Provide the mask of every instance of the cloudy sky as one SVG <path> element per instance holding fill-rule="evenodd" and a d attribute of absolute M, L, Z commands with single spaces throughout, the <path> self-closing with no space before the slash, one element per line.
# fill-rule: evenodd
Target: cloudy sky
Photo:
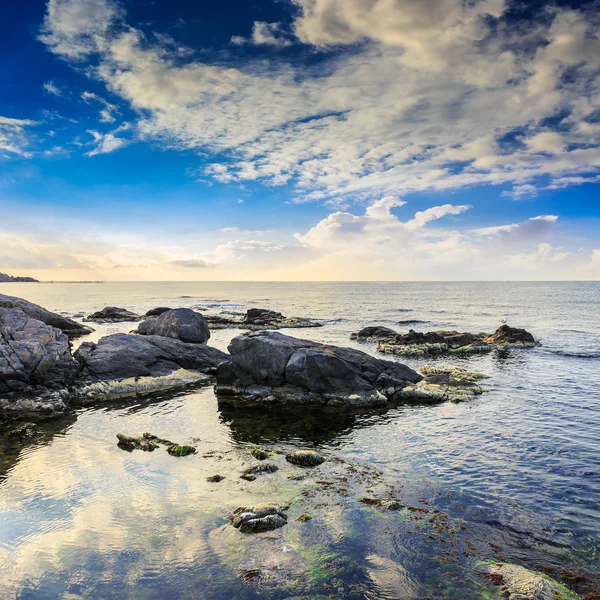
<path fill-rule="evenodd" d="M 46 279 L 167 280 L 411 280 L 600 279 L 600 4 L 596 2 L 518 0 L 221 0 L 217 3 L 178 0 L 25 0 L 4 4 L 0 32 L 0 271 Z"/>

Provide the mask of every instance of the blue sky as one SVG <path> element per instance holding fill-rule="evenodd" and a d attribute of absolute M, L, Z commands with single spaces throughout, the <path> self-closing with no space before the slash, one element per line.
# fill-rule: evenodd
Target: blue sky
<path fill-rule="evenodd" d="M 0 271 L 46 279 L 193 280 L 520 279 L 599 279 L 600 273 L 600 5 L 596 2 L 513 2 L 509 0 L 283 0 L 201 2 L 183 1 L 29 0 L 4 7 L 0 31 L 0 212 Z"/>

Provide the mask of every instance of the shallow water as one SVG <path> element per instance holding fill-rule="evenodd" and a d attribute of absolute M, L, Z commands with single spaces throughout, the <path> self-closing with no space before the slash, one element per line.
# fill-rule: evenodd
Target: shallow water
<path fill-rule="evenodd" d="M 475 559 L 500 558 L 535 568 L 546 566 L 571 569 L 592 576 L 600 571 L 600 339 L 600 283 L 355 283 L 341 284 L 109 283 L 105 284 L 3 284 L 0 292 L 27 298 L 50 309 L 73 315 L 115 305 L 142 312 L 157 306 L 192 306 L 215 312 L 261 306 L 295 316 L 322 319 L 323 328 L 286 331 L 291 335 L 352 346 L 374 354 L 374 345 L 349 342 L 348 334 L 372 323 L 407 330 L 399 321 L 428 321 L 409 326 L 418 330 L 453 328 L 468 331 L 492 331 L 506 318 L 511 325 L 528 328 L 544 346 L 527 351 L 498 351 L 466 359 L 450 358 L 438 362 L 464 366 L 491 376 L 483 383 L 488 392 L 472 403 L 410 406 L 360 414 L 260 414 L 220 410 L 210 387 L 150 400 L 114 403 L 88 409 L 0 444 L 0 597 L 39 598 L 284 598 L 296 595 L 368 598 L 435 597 L 494 597 L 496 593 L 469 573 Z M 299 471 L 278 454 L 272 456 L 280 471 L 248 483 L 238 478 L 242 468 L 254 463 L 248 450 L 258 445 L 277 452 L 305 446 L 318 448 L 329 460 L 299 481 L 287 479 Z M 268 535 L 244 536 L 227 524 L 227 516 L 238 506 L 262 501 L 291 503 L 289 525 Z M 127 453 L 117 448 L 115 434 L 120 431 L 139 434 L 144 431 L 197 446 L 197 455 L 174 459 L 163 450 Z M 397 495 L 406 505 L 439 511 L 451 525 L 444 528 L 415 512 L 386 513 L 358 502 L 362 496 Z M 224 349 L 237 330 L 215 331 L 210 343 Z M 136 327 L 131 324 L 100 326 L 88 339 Z M 245 583 L 240 571 L 257 568 L 264 574 Z M 304 525 L 294 518 L 308 510 L 314 518 Z M 206 477 L 218 473 L 226 478 L 220 484 L 207 483 Z M 425 361 L 406 360 L 414 368 Z"/>

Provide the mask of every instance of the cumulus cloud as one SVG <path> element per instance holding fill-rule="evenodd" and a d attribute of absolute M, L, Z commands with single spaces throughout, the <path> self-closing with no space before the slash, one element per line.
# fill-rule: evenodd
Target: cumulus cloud
<path fill-rule="evenodd" d="M 600 168 L 600 149 L 593 115 L 600 109 L 598 17 L 591 11 L 554 8 L 532 23 L 507 26 L 505 0 L 295 0 L 299 12 L 291 26 L 297 41 L 318 48 L 322 55 L 318 67 L 301 66 L 273 58 L 250 59 L 234 68 L 223 54 L 206 63 L 187 55 L 158 35 L 153 41 L 127 23 L 125 11 L 113 0 L 49 0 L 41 38 L 53 52 L 69 61 L 94 60 L 90 74 L 143 115 L 135 130 L 140 137 L 160 141 L 163 147 L 200 150 L 227 159 L 208 166 L 204 175 L 226 183 L 259 180 L 272 185 L 294 185 L 298 202 L 352 198 L 363 200 L 383 194 L 428 190 L 441 191 L 482 184 L 538 185 L 540 178 L 550 177 L 557 183 L 596 175 Z M 282 24 L 256 23 L 251 38 L 257 45 L 286 45 L 292 39 Z M 551 130 L 545 120 L 560 115 L 560 132 Z M 331 46 L 347 45 L 345 53 L 329 52 Z"/>
<path fill-rule="evenodd" d="M 558 217 L 554 215 L 541 215 L 529 219 L 523 222 L 508 225 L 489 227 L 477 229 L 472 232 L 475 236 L 480 237 L 494 238 L 506 245 L 512 245 L 522 243 L 532 243 L 545 238 L 551 233 L 553 226 L 557 221 Z"/>
<path fill-rule="evenodd" d="M 173 260 L 170 264 L 181 267 L 195 269 L 213 268 L 219 265 L 202 259 L 181 259 L 177 260 Z"/>
<path fill-rule="evenodd" d="M 94 138 L 95 146 L 94 148 L 86 153 L 90 157 L 96 155 L 110 153 L 123 147 L 130 143 L 130 140 L 118 136 L 119 133 L 126 131 L 130 128 L 128 124 L 123 124 L 112 132 L 106 133 L 104 134 L 94 130 L 88 130 L 88 133 Z"/>

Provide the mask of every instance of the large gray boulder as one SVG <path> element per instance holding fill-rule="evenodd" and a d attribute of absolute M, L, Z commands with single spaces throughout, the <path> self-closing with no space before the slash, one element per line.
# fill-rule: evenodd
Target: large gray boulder
<path fill-rule="evenodd" d="M 66 405 L 58 395 L 58 391 L 71 383 L 78 372 L 79 366 L 71 356 L 68 337 L 61 330 L 34 319 L 18 308 L 0 308 L 0 414 L 7 417 L 46 415 L 64 412 Z"/>
<path fill-rule="evenodd" d="M 204 373 L 215 372 L 217 365 L 228 359 L 228 355 L 214 348 L 205 345 L 188 343 L 162 336 L 142 336 L 127 334 L 113 334 L 102 338 L 96 343 L 84 342 L 75 353 L 75 357 L 82 366 L 82 380 L 117 380 L 126 378 L 147 376 L 156 377 L 168 375 L 179 369 L 195 370 Z"/>
<path fill-rule="evenodd" d="M 177 339 L 188 343 L 205 344 L 210 337 L 210 333 L 208 325 L 206 321 L 202 315 L 188 308 L 179 308 L 164 312 L 156 318 L 143 321 L 138 327 L 137 333 L 143 335 L 153 335 Z"/>
<path fill-rule="evenodd" d="M 403 387 L 419 382 L 423 377 L 408 367 L 398 363 L 377 359 L 357 350 L 326 345 L 311 341 L 294 338 L 275 332 L 263 331 L 243 334 L 235 338 L 229 345 L 231 360 L 218 366 L 216 391 L 221 401 L 246 406 L 273 404 L 311 404 L 355 407 L 384 405 L 390 400 L 399 400 Z"/>
<path fill-rule="evenodd" d="M 32 318 L 52 327 L 56 327 L 68 335 L 72 337 L 89 333 L 94 330 L 90 328 L 80 324 L 71 319 L 49 311 L 35 304 L 21 298 L 0 294 L 0 308 L 14 308 L 19 309 Z"/>
<path fill-rule="evenodd" d="M 93 322 L 101 324 L 106 323 L 131 322 L 140 321 L 142 317 L 124 308 L 108 306 L 101 310 L 87 316 L 83 321 Z"/>

